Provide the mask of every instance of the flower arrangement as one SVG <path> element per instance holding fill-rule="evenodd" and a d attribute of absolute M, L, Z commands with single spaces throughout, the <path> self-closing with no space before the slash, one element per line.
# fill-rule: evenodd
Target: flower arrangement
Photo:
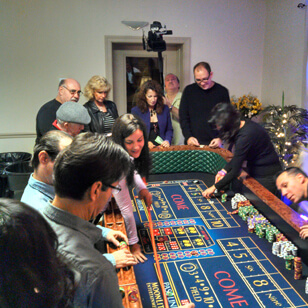
<path fill-rule="evenodd" d="M 231 102 L 241 113 L 244 117 L 248 118 L 252 118 L 252 117 L 257 115 L 263 110 L 262 105 L 262 104 L 256 96 L 249 94 L 248 95 L 244 95 L 238 98 L 237 99 L 235 95 L 231 97 Z"/>

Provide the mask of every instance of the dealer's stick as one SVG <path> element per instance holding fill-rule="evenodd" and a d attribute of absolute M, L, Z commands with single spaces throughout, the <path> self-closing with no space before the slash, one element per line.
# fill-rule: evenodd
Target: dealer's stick
<path fill-rule="evenodd" d="M 165 290 L 163 279 L 157 253 L 155 241 L 154 237 L 153 224 L 152 218 L 151 215 L 151 211 L 150 207 L 148 207 L 149 221 L 150 231 L 152 247 L 153 247 L 154 256 L 157 268 L 158 276 L 162 292 L 165 308 L 169 308 L 169 306 Z"/>

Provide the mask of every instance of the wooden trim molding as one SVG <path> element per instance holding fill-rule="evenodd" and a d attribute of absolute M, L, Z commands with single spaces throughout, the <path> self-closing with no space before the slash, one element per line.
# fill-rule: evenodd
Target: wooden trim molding
<path fill-rule="evenodd" d="M 36 138 L 36 134 L 34 133 L 9 133 L 3 134 L 3 133 L 1 134 L 0 132 L 0 139 L 15 139 L 22 138 L 20 139 L 27 138 Z"/>

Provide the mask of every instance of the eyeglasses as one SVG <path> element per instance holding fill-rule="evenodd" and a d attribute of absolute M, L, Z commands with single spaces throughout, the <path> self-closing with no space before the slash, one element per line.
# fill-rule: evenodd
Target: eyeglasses
<path fill-rule="evenodd" d="M 104 184 L 103 182 L 103 185 L 111 188 L 114 189 L 113 193 L 115 194 L 119 193 L 122 189 L 120 185 L 115 186 L 108 184 Z"/>
<path fill-rule="evenodd" d="M 205 81 L 208 81 L 211 76 L 211 74 L 209 74 L 209 76 L 205 78 L 201 79 L 195 79 L 196 84 L 197 83 L 201 83 Z"/>
<path fill-rule="evenodd" d="M 81 90 L 78 91 L 73 89 L 74 90 L 68 89 L 64 84 L 63 87 L 69 91 L 72 95 L 78 94 L 78 96 L 82 95 L 83 94 Z"/>

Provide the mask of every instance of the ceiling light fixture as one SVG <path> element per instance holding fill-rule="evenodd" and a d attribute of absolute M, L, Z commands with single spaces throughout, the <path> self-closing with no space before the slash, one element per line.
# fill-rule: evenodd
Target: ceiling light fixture
<path fill-rule="evenodd" d="M 148 22 L 140 21 L 122 21 L 122 23 L 126 25 L 129 28 L 135 31 L 138 30 L 139 30 L 144 27 L 148 25 Z"/>

